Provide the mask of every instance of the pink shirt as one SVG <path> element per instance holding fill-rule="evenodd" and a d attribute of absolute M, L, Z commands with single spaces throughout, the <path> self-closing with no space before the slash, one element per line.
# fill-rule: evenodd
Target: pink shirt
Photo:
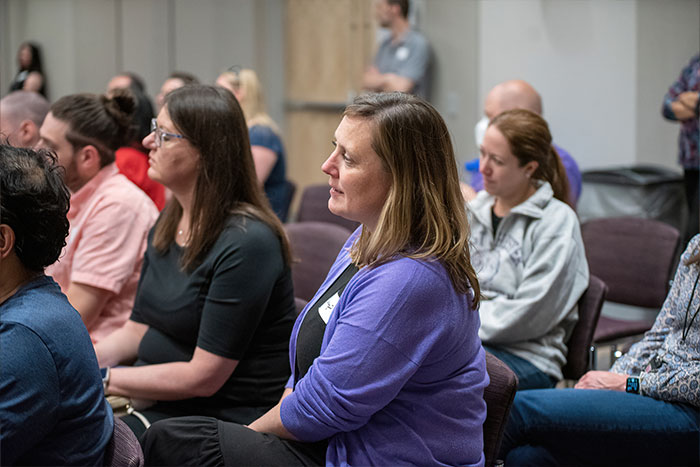
<path fill-rule="evenodd" d="M 97 318 L 88 329 L 93 341 L 97 341 L 123 325 L 129 317 L 134 301 L 149 230 L 157 218 L 158 211 L 151 199 L 123 175 L 119 174 L 115 164 L 110 164 L 103 169 L 77 192 L 72 193 L 68 215 L 70 229 L 66 245 L 58 261 L 46 269 L 46 274 L 53 277 L 65 293 L 72 282 L 78 283 L 110 291 L 112 294 Z"/>

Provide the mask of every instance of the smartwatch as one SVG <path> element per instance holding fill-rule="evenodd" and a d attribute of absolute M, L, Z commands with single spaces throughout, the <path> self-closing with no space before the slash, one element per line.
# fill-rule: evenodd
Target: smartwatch
<path fill-rule="evenodd" d="M 640 394 L 640 381 L 638 377 L 628 377 L 626 381 L 626 392 L 629 393 L 636 394 Z"/>
<path fill-rule="evenodd" d="M 101 367 L 103 368 L 100 368 L 101 379 L 102 377 L 103 388 L 106 394 L 107 387 L 109 383 L 110 375 L 110 367 Z"/>

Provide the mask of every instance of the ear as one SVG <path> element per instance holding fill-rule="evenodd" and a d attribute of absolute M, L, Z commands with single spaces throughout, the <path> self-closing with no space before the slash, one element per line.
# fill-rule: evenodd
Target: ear
<path fill-rule="evenodd" d="M 15 236 L 14 232 L 8 225 L 4 224 L 0 224 L 0 258 L 6 258 L 13 252 L 15 243 Z"/>
<path fill-rule="evenodd" d="M 524 165 L 524 169 L 525 167 L 525 172 L 528 178 L 531 178 L 539 167 L 539 162 L 533 160 Z"/>
<path fill-rule="evenodd" d="M 78 168 L 81 174 L 88 176 L 90 178 L 96 174 L 101 168 L 100 154 L 96 147 L 92 145 L 86 145 L 79 150 L 76 154 L 75 159 L 78 163 Z"/>
<path fill-rule="evenodd" d="M 20 145 L 23 147 L 31 147 L 38 139 L 39 129 L 33 121 L 29 120 L 23 120 L 20 124 L 18 131 Z"/>

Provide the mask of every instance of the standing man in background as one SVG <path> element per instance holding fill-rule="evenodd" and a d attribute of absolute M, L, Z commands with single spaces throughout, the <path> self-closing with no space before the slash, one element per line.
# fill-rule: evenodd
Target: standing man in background
<path fill-rule="evenodd" d="M 664 98 L 662 113 L 667 120 L 679 121 L 681 125 L 678 142 L 678 153 L 679 161 L 684 170 L 684 183 L 689 212 L 688 222 L 684 239 L 684 244 L 690 241 L 693 236 L 700 232 L 700 193 L 699 189 L 700 167 L 699 147 L 700 143 L 700 101 L 699 97 L 700 85 L 700 54 L 693 56 L 690 62 L 682 71 L 680 76 L 670 87 Z"/>
<path fill-rule="evenodd" d="M 423 35 L 412 29 L 408 20 L 409 0 L 375 0 L 376 14 L 377 21 L 381 27 L 389 29 L 390 34 L 380 45 L 374 60 L 374 64 L 365 71 L 363 78 L 363 87 L 368 90 L 378 92 L 400 91 L 414 94 L 427 99 L 429 94 L 431 54 L 430 46 Z"/>

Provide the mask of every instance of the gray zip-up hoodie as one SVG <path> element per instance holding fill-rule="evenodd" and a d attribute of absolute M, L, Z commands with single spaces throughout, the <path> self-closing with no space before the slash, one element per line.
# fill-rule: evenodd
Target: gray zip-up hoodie
<path fill-rule="evenodd" d="M 473 201 L 468 204 L 471 226 L 471 257 L 484 297 L 480 306 L 481 325 L 479 335 L 485 344 L 498 347 L 528 361 L 543 372 L 558 379 L 563 377 L 561 368 L 566 362 L 567 348 L 565 344 L 578 318 L 577 302 L 588 286 L 589 272 L 577 216 L 569 206 L 554 198 L 551 186 L 546 182 L 540 182 L 537 191 L 523 203 L 515 207 L 500 223 L 494 237 L 491 218 L 491 210 L 496 198 L 482 190 Z"/>

